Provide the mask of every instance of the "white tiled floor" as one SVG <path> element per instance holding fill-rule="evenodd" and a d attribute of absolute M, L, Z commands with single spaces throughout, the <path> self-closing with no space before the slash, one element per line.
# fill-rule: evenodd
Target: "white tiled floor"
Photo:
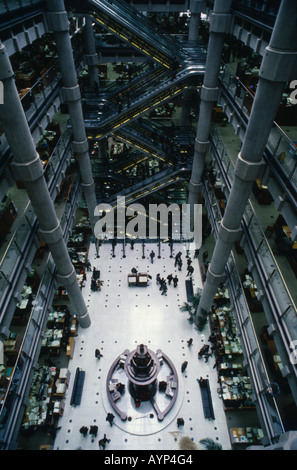
<path fill-rule="evenodd" d="M 100 257 L 96 258 L 95 245 L 91 243 L 89 256 L 92 265 L 100 269 L 104 284 L 101 292 L 90 292 L 91 273 L 87 272 L 87 281 L 83 291 L 92 323 L 88 329 L 79 328 L 74 355 L 69 364 L 71 379 L 65 402 L 65 411 L 59 422 L 60 430 L 58 430 L 54 448 L 62 450 L 98 450 L 98 441 L 105 433 L 110 440 L 105 450 L 178 450 L 201 448 L 200 439 L 210 438 L 222 445 L 223 449 L 231 449 L 225 414 L 217 392 L 217 371 L 213 368 L 214 358 L 210 358 L 208 363 L 197 359 L 197 354 L 203 344 L 207 342 L 209 330 L 199 333 L 187 322 L 187 314 L 180 311 L 180 306 L 187 300 L 185 287 L 186 271 L 186 252 L 183 246 L 174 244 L 174 255 L 178 250 L 183 252 L 183 268 L 181 272 L 174 268 L 174 258 L 170 258 L 169 244 L 162 245 L 161 258 L 155 257 L 154 265 L 150 263 L 149 254 L 152 248 L 158 254 L 157 246 L 148 243 L 145 248 L 146 258 L 142 259 L 142 244 L 136 244 L 133 252 L 128 244 L 126 250 L 126 258 L 122 258 L 122 245 L 118 244 L 115 250 L 116 257 L 112 257 L 111 244 L 104 244 L 100 249 Z M 132 407 L 132 421 L 123 423 L 117 415 L 111 428 L 106 419 L 107 412 L 112 411 L 105 390 L 105 377 L 112 363 L 125 349 L 134 350 L 139 343 L 145 343 L 153 352 L 160 348 L 174 363 L 179 375 L 180 388 L 178 398 L 173 408 L 162 423 L 158 422 L 156 415 L 148 403 L 142 403 L 138 409 Z M 199 386 L 196 379 L 201 376 L 209 378 L 213 401 L 215 420 L 206 420 L 204 417 Z M 77 366 L 86 371 L 82 400 L 80 406 L 71 407 L 70 402 L 74 377 Z M 148 272 L 153 278 L 147 287 L 128 287 L 127 274 L 131 272 L 132 267 L 136 267 L 140 272 Z M 179 276 L 179 287 L 169 286 L 167 296 L 161 295 L 155 280 L 157 273 L 166 278 L 169 273 Z M 82 425 L 89 427 L 94 423 L 99 427 L 98 437 L 94 439 L 89 435 L 85 438 L 78 432 Z M 195 269 L 193 277 L 194 292 L 201 285 L 201 281 L 197 258 L 192 262 Z M 103 357 L 99 360 L 94 357 L 95 348 L 100 348 Z M 181 364 L 186 360 L 189 364 L 183 375 L 180 371 Z M 182 417 L 185 422 L 183 427 L 177 428 L 177 417 Z M 194 344 L 189 348 L 186 342 L 192 336 Z M 149 413 L 154 413 L 154 417 L 150 418 Z"/>

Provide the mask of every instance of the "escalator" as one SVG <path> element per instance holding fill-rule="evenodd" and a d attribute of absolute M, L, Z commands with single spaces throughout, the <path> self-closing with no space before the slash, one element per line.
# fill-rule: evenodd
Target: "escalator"
<path fill-rule="evenodd" d="M 131 125 L 112 133 L 115 137 L 128 145 L 133 147 L 139 150 L 143 153 L 147 155 L 147 157 L 154 158 L 163 162 L 167 162 L 169 165 L 173 165 L 175 159 L 172 154 L 169 153 L 169 149 L 164 147 L 158 142 L 150 140 L 146 140 L 143 135 L 139 133 L 135 133 Z"/>
<path fill-rule="evenodd" d="M 127 42 L 144 54 L 149 56 L 166 68 L 171 68 L 176 57 L 182 61 L 188 59 L 188 52 L 174 39 L 168 34 L 151 22 L 133 7 L 129 5 L 123 0 L 87 0 L 83 2 L 80 0 L 66 0 L 65 4 L 67 11 L 75 16 L 82 15 L 84 16 L 89 15 L 93 21 L 123 40 Z"/>
<path fill-rule="evenodd" d="M 112 134 L 142 152 L 134 160 L 126 161 L 127 165 L 136 166 L 144 160 L 154 158 L 160 161 L 160 168 L 159 172 L 135 183 L 131 178 L 128 187 L 124 182 L 117 187 L 115 177 L 110 185 L 107 181 L 106 189 L 98 186 L 97 191 L 102 191 L 101 196 L 109 194 L 104 200 L 109 203 L 116 205 L 118 196 L 125 196 L 127 204 L 174 185 L 188 180 L 191 172 L 191 166 L 188 161 L 186 165 L 178 163 L 173 151 L 171 159 L 167 149 L 161 148 L 152 148 L 152 142 L 146 142 L 141 133 L 135 133 L 135 121 L 140 119 L 147 111 L 161 107 L 168 101 L 173 99 L 189 88 L 194 88 L 202 84 L 206 61 L 206 51 L 200 47 L 178 41 L 146 19 L 142 14 L 122 0 L 87 0 L 83 2 L 76 0 L 66 0 L 65 4 L 68 12 L 74 16 L 90 16 L 93 21 L 142 52 L 153 60 L 134 80 L 130 80 L 122 86 L 114 86 L 108 90 L 100 90 L 100 93 L 86 96 L 84 108 L 84 120 L 89 139 L 100 140 Z M 127 168 L 121 165 L 120 170 L 112 172 L 120 174 Z"/>
<path fill-rule="evenodd" d="M 105 87 L 100 86 L 99 92 L 89 91 L 85 94 L 85 105 L 88 110 L 92 110 L 98 113 L 98 115 L 104 113 L 106 107 L 114 106 L 117 102 L 120 93 L 125 99 L 129 95 L 135 97 L 139 95 L 141 90 L 149 83 L 154 82 L 155 84 L 159 77 L 161 77 L 164 70 L 161 66 L 156 64 L 149 60 L 142 64 L 138 64 L 134 74 L 136 75 L 132 80 L 131 78 L 124 83 L 117 80 Z"/>
<path fill-rule="evenodd" d="M 160 125 L 158 126 L 154 125 L 149 119 L 141 119 L 141 122 L 135 121 L 128 125 L 112 133 L 117 139 L 139 150 L 151 158 L 154 158 L 166 163 L 171 166 L 176 163 L 178 155 L 183 156 L 193 150 L 194 132 L 192 128 L 182 126 L 182 127 Z"/>
<path fill-rule="evenodd" d="M 167 187 L 181 181 L 189 179 L 189 177 L 191 170 L 191 164 L 187 163 L 186 165 L 177 165 L 173 168 L 167 169 L 160 172 L 152 176 L 114 194 L 105 201 L 113 206 L 115 206 L 117 202 L 117 197 L 125 197 L 126 204 L 130 204 L 147 196 L 149 196 L 154 192 L 162 190 Z"/>
<path fill-rule="evenodd" d="M 146 86 L 139 88 L 128 104 L 123 98 L 123 106 L 121 110 L 115 105 L 110 106 L 101 116 L 97 111 L 86 109 L 85 113 L 85 126 L 88 132 L 93 134 L 98 140 L 126 125 L 134 120 L 149 110 L 157 107 L 180 94 L 186 89 L 190 87 L 196 87 L 202 83 L 205 65 L 200 64 L 196 65 L 188 65 L 177 73 L 169 71 L 165 71 L 154 80 L 146 82 Z"/>
<path fill-rule="evenodd" d="M 130 152 L 127 157 L 120 159 L 117 161 L 112 163 L 112 167 L 114 172 L 122 174 L 124 172 L 130 172 L 133 168 L 138 166 L 148 161 L 152 158 L 152 155 L 148 154 L 143 153 L 145 152 L 135 150 L 131 152 Z"/>

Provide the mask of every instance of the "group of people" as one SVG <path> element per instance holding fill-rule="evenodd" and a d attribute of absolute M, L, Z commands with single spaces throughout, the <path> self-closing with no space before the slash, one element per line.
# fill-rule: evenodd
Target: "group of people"
<path fill-rule="evenodd" d="M 174 267 L 178 266 L 178 270 L 181 271 L 182 269 L 183 262 L 182 259 L 182 254 L 180 251 L 176 254 L 175 258 L 175 262 Z M 188 276 L 192 277 L 194 271 L 194 267 L 192 265 L 192 260 L 189 256 L 187 259 L 187 272 L 186 276 Z"/>
<path fill-rule="evenodd" d="M 92 277 L 91 282 L 91 290 L 94 291 L 101 291 L 101 288 L 103 284 L 103 281 L 99 279 L 100 275 L 100 271 L 93 267 Z"/>
<path fill-rule="evenodd" d="M 213 356 L 212 355 L 212 351 L 210 351 L 210 346 L 207 344 L 205 344 L 200 350 L 198 353 L 198 359 L 201 359 L 203 357 L 205 358 L 205 362 L 207 362 L 209 357 Z"/>
<path fill-rule="evenodd" d="M 90 429 L 86 426 L 82 426 L 79 430 L 79 431 L 85 438 L 89 433 L 93 438 L 97 437 L 98 431 L 98 426 L 96 425 L 92 425 L 91 424 Z M 105 433 L 103 438 L 99 440 L 98 444 L 100 449 L 105 450 L 106 444 L 110 442 L 110 438 L 108 440 Z M 111 413 L 109 412 L 106 417 L 106 421 L 110 423 L 110 426 L 112 426 L 115 416 Z"/>
<path fill-rule="evenodd" d="M 160 276 L 159 272 L 156 277 L 156 283 L 160 285 L 160 286 L 159 290 L 163 293 L 160 295 L 167 295 L 167 291 L 168 289 L 167 284 L 165 279 L 160 277 Z M 169 274 L 167 277 L 168 285 L 171 285 L 171 281 L 172 282 L 174 287 L 177 287 L 179 281 L 176 275 L 174 278 L 172 274 Z"/>
<path fill-rule="evenodd" d="M 90 429 L 86 426 L 82 426 L 79 430 L 79 431 L 85 438 L 89 433 L 93 438 L 97 437 L 98 431 L 98 426 L 96 425 L 92 425 L 91 424 Z M 98 441 L 99 448 L 102 450 L 105 450 L 106 444 L 110 442 L 110 439 L 107 439 L 106 433 L 105 435 L 104 433 L 104 437 Z"/>

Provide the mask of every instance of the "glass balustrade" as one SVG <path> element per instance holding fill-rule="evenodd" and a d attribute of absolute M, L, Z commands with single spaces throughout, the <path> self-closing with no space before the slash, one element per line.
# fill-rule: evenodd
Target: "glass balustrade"
<path fill-rule="evenodd" d="M 32 6 L 36 6 L 40 4 L 43 4 L 44 2 L 40 0 L 2 0 L 0 3 L 0 15 L 5 13 L 14 12 L 21 9 L 22 8 L 24 8 Z"/>
<path fill-rule="evenodd" d="M 48 69 L 45 74 L 41 76 L 39 80 L 22 96 L 21 100 L 28 122 L 40 106 L 48 97 L 56 87 L 59 82 L 61 78 L 61 74 L 59 71 L 58 61 L 53 66 Z"/>
<path fill-rule="evenodd" d="M 275 121 L 268 137 L 267 146 L 273 157 L 281 166 L 289 181 L 297 188 L 297 142 L 293 142 L 279 125 Z M 220 76 L 221 81 L 234 98 L 240 112 L 242 112 L 247 118 L 250 117 L 254 96 L 236 77 L 226 65 L 225 65 Z"/>
<path fill-rule="evenodd" d="M 266 237 L 251 201 L 249 201 L 246 208 L 243 218 L 248 229 L 253 242 L 255 253 L 257 253 L 261 267 L 265 275 L 266 281 L 274 300 L 278 306 L 278 310 L 282 320 L 286 323 L 286 327 L 292 340 L 295 340 L 297 336 L 297 309 L 281 271 L 272 251 L 271 247 Z M 229 176 L 229 186 L 231 185 L 234 177 L 234 167 L 232 162 L 217 129 L 214 127 L 212 130 L 212 136 L 218 152 L 222 156 L 221 160 L 225 170 L 225 177 Z"/>
<path fill-rule="evenodd" d="M 0 418 L 3 411 L 7 417 L 14 406 L 15 402 L 12 398 L 12 394 L 20 393 L 17 388 L 22 385 L 22 374 L 25 369 L 25 358 L 29 357 L 33 358 L 40 339 L 40 327 L 44 326 L 47 313 L 45 306 L 51 297 L 53 285 L 52 281 L 56 271 L 56 267 L 51 255 L 49 254 L 42 278 L 41 279 L 39 288 L 35 298 L 32 303 L 32 308 L 28 322 L 23 335 L 21 345 L 15 362 L 14 369 L 6 395 L 6 399 L 1 403 L 0 410 Z M 75 211 L 76 202 L 80 189 L 80 180 L 77 174 L 73 180 L 71 187 L 60 221 L 62 230 L 64 235 L 71 228 Z"/>
<path fill-rule="evenodd" d="M 274 17 L 277 15 L 281 0 L 264 0 L 260 1 L 254 0 L 241 0 L 240 2 L 238 1 L 233 2 L 232 7 L 235 11 L 251 11 L 265 13 L 270 16 Z M 244 6 L 248 8 L 248 10 L 244 10 Z"/>
<path fill-rule="evenodd" d="M 262 354 L 254 324 L 250 312 L 248 304 L 237 268 L 237 265 L 233 253 L 231 253 L 227 265 L 227 278 L 229 285 L 229 290 L 236 313 L 236 321 L 238 329 L 241 333 L 241 343 L 245 357 L 248 361 L 249 373 L 255 392 L 259 399 L 257 400 L 258 410 L 262 415 L 266 431 L 271 439 L 283 432 L 283 427 L 281 421 L 280 414 L 275 400 L 268 399 L 263 392 L 272 380 L 266 367 L 264 358 Z M 212 226 L 215 233 L 219 231 L 220 222 L 222 217 L 220 207 L 211 185 L 206 179 L 204 182 L 204 196 Z"/>
<path fill-rule="evenodd" d="M 31 360 L 34 359 L 40 339 L 41 328 L 44 326 L 48 312 L 45 307 L 45 301 L 49 300 L 52 293 L 52 282 L 55 271 L 55 266 L 50 254 L 47 261 L 37 294 L 32 303 L 32 307 L 26 328 L 25 328 L 18 353 L 13 366 L 13 372 L 9 382 L 5 397 L 0 406 L 0 418 L 3 426 L 0 432 L 5 432 L 5 426 L 9 426 L 9 424 L 14 418 L 18 405 L 18 400 L 22 397 L 25 392 L 27 384 L 25 378 L 29 377 L 28 373 L 31 366 Z"/>
<path fill-rule="evenodd" d="M 58 69 L 58 64 L 55 64 L 35 83 L 33 87 L 28 90 L 21 98 L 21 102 L 28 122 L 29 122 L 41 106 L 50 95 L 57 86 L 61 79 L 61 75 Z M 0 152 L 4 153 L 7 149 L 7 142 L 5 138 L 2 138 L 0 146 Z M 0 136 L 4 136 L 3 131 Z"/>
<path fill-rule="evenodd" d="M 12 235 L 9 243 L 3 256 L 0 266 L 0 305 L 2 304 L 3 298 L 6 293 L 9 289 L 16 269 L 17 269 L 18 263 L 26 248 L 29 236 L 30 236 L 31 230 L 35 221 L 35 215 L 30 203 L 28 203 L 24 212 L 24 215 L 18 227 Z M 0 318 L 5 313 L 1 308 Z"/>
<path fill-rule="evenodd" d="M 19 261 L 23 255 L 26 249 L 28 240 L 30 236 L 31 230 L 35 222 L 36 218 L 33 208 L 29 201 L 24 211 L 24 214 L 18 227 L 12 235 L 11 235 L 9 243 L 2 258 L 0 266 L 0 306 L 4 295 L 10 287 L 10 284 Z M 54 179 L 64 151 L 69 143 L 72 132 L 70 129 L 65 129 L 61 136 L 53 153 L 49 161 L 50 163 L 47 174 L 48 185 L 50 185 Z"/>
<path fill-rule="evenodd" d="M 262 353 L 254 323 L 250 313 L 248 304 L 246 299 L 235 259 L 232 252 L 228 261 L 228 273 L 229 283 L 236 297 L 234 300 L 237 304 L 236 313 L 236 319 L 238 327 L 241 332 L 241 342 L 249 363 L 250 377 L 254 386 L 255 392 L 258 396 L 258 410 L 261 414 L 261 417 L 264 422 L 266 431 L 271 440 L 285 431 L 284 429 L 276 399 L 269 398 L 265 392 L 266 388 L 273 380 L 266 365 L 265 359 Z"/>
<path fill-rule="evenodd" d="M 165 54 L 171 54 L 173 59 L 178 54 L 184 54 L 180 45 L 172 38 L 153 23 L 146 18 L 137 10 L 123 1 L 113 1 L 112 3 L 104 0 L 89 0 L 89 7 L 96 7 L 100 10 L 104 4 L 104 9 L 107 14 L 118 20 L 121 25 L 125 26 L 135 34 L 137 40 L 142 37 L 150 44 L 155 42 L 154 46 L 158 49 L 164 51 Z"/>
<path fill-rule="evenodd" d="M 50 186 L 57 172 L 58 165 L 62 161 L 62 157 L 66 149 L 69 144 L 72 133 L 72 129 L 66 128 L 62 133 L 53 152 L 52 153 L 44 170 L 45 172 L 45 176 L 49 186 Z"/>

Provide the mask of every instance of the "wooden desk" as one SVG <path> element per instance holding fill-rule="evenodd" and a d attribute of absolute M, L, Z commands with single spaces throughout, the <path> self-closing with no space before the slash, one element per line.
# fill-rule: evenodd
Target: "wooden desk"
<path fill-rule="evenodd" d="M 259 204 L 263 205 L 267 205 L 271 204 L 273 200 L 267 186 L 263 185 L 261 180 L 257 178 L 253 186 L 253 192 Z"/>
<path fill-rule="evenodd" d="M 148 274 L 144 273 L 138 273 L 134 274 L 128 274 L 128 286 L 145 286 L 145 288 L 148 284 L 148 280 L 149 278 Z"/>
<path fill-rule="evenodd" d="M 74 354 L 75 346 L 75 339 L 74 337 L 70 337 L 69 340 L 69 342 L 67 346 L 66 355 L 69 359 L 72 359 Z"/>
<path fill-rule="evenodd" d="M 285 234 L 288 238 L 290 238 L 291 232 L 290 228 L 287 226 L 282 226 L 282 229 Z M 297 249 L 297 241 L 295 241 L 292 246 L 292 249 Z"/>
<path fill-rule="evenodd" d="M 241 428 L 237 427 L 239 428 L 230 428 L 229 431 L 232 445 L 233 444 L 261 444 L 262 440 L 264 436 L 263 431 L 259 428 L 245 427 L 247 428 Z"/>

